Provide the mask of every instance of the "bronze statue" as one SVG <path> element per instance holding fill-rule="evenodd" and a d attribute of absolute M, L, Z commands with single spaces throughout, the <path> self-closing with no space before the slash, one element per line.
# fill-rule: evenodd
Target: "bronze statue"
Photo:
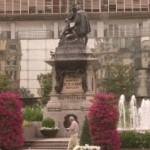
<path fill-rule="evenodd" d="M 65 40 L 68 39 L 72 40 L 73 39 L 77 39 L 82 41 L 86 45 L 87 45 L 88 37 L 87 35 L 91 30 L 90 24 L 85 11 L 81 9 L 81 7 L 77 5 L 74 5 L 70 11 L 67 18 L 66 19 L 67 24 L 61 36 L 61 39 Z"/>

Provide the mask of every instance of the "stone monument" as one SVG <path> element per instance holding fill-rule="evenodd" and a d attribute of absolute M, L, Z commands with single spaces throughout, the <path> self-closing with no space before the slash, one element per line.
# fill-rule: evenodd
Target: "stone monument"
<path fill-rule="evenodd" d="M 53 118 L 55 120 L 56 124 L 60 129 L 57 136 L 62 137 L 67 136 L 68 134 L 65 128 L 69 126 L 67 119 L 70 115 L 74 115 L 78 121 L 81 128 L 88 110 L 91 104 L 91 101 L 96 91 L 96 77 L 95 72 L 98 67 L 98 61 L 91 51 L 91 50 L 87 48 L 87 43 L 88 39 L 87 35 L 90 31 L 90 25 L 85 12 L 78 6 L 73 6 L 66 20 L 67 24 L 62 34 L 57 48 L 55 52 L 51 54 L 52 56 L 50 60 L 46 61 L 48 64 L 52 66 L 52 91 L 50 95 L 50 99 L 45 108 L 44 114 L 44 118 L 49 117 Z"/>

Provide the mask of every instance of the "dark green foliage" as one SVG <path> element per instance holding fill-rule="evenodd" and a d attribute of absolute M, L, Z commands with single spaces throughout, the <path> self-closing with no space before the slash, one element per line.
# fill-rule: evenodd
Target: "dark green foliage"
<path fill-rule="evenodd" d="M 39 82 L 41 89 L 42 104 L 44 105 L 47 104 L 48 100 L 49 102 L 50 96 L 49 95 L 52 89 L 52 78 L 51 73 L 43 74 L 41 72 L 41 74 L 37 76 L 37 78 Z"/>
<path fill-rule="evenodd" d="M 26 88 L 22 87 L 22 89 L 21 87 L 19 91 L 20 93 L 22 98 L 33 98 L 34 96 L 35 95 L 31 93 L 30 90 L 29 90 Z"/>
<path fill-rule="evenodd" d="M 21 98 L 21 99 L 23 102 L 23 106 L 26 107 L 28 106 L 33 107 L 37 105 L 41 104 L 39 100 L 36 98 Z"/>
<path fill-rule="evenodd" d="M 10 90 L 11 90 L 10 87 L 10 82 L 11 82 L 7 77 L 6 75 L 0 74 L 0 93 L 3 92 Z"/>
<path fill-rule="evenodd" d="M 80 145 L 84 145 L 87 144 L 92 145 L 92 141 L 91 134 L 89 129 L 89 125 L 87 117 L 85 117 L 85 118 L 82 129 L 80 140 Z"/>
<path fill-rule="evenodd" d="M 51 118 L 46 118 L 44 119 L 43 119 L 42 123 L 42 127 L 46 127 L 51 128 L 55 127 L 55 121 Z"/>
<path fill-rule="evenodd" d="M 121 137 L 121 147 L 124 148 L 142 148 L 140 149 L 145 148 L 150 148 L 150 132 L 145 132 L 145 133 L 134 131 L 124 131 L 120 133 Z"/>
<path fill-rule="evenodd" d="M 19 89 L 19 92 L 21 96 L 22 102 L 23 100 L 23 105 L 24 107 L 28 106 L 32 106 L 36 104 L 37 102 L 38 101 L 34 98 L 34 94 L 31 93 L 29 89 L 23 87 Z"/>
<path fill-rule="evenodd" d="M 23 110 L 23 116 L 24 120 L 29 121 L 42 121 L 43 117 L 43 115 L 42 108 L 40 107 L 25 107 Z"/>
<path fill-rule="evenodd" d="M 106 69 L 107 75 L 101 84 L 105 92 L 109 93 L 110 92 L 116 94 L 118 96 L 122 95 L 120 94 L 125 94 L 128 99 L 131 95 L 132 95 L 136 93 L 137 85 L 137 78 L 138 74 L 134 68 L 133 65 L 126 65 L 114 63 L 106 65 Z"/>

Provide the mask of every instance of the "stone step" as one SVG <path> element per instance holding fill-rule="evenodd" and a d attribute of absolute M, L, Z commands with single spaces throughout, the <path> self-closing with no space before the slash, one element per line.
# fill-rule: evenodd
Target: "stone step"
<path fill-rule="evenodd" d="M 29 149 L 33 150 L 36 149 L 40 150 L 44 149 L 42 150 L 48 150 L 46 149 L 51 150 L 66 150 L 67 148 L 68 142 L 68 138 L 64 139 L 66 138 L 62 139 L 64 138 L 47 139 L 43 138 L 45 139 L 36 139 L 32 140 L 26 141 L 25 140 L 24 149 L 31 150 Z"/>

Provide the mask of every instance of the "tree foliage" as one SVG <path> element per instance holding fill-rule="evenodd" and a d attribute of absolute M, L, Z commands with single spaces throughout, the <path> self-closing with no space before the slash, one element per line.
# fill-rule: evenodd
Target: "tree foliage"
<path fill-rule="evenodd" d="M 39 82 L 41 89 L 42 102 L 44 105 L 47 104 L 48 101 L 50 97 L 49 96 L 50 93 L 52 89 L 52 78 L 51 73 L 42 74 L 41 72 L 41 74 L 37 76 L 37 78 Z"/>
<path fill-rule="evenodd" d="M 89 126 L 89 125 L 88 121 L 87 116 L 86 116 L 84 121 L 81 134 L 80 141 L 80 145 L 84 145 L 87 144 L 92 145 L 92 140 L 90 131 Z"/>
<path fill-rule="evenodd" d="M 0 92 L 4 92 L 10 90 L 10 81 L 7 77 L 6 75 L 0 74 Z"/>
<path fill-rule="evenodd" d="M 30 90 L 29 90 L 26 88 L 22 87 L 22 89 L 21 87 L 19 91 L 21 95 L 21 97 L 26 98 L 30 98 L 34 97 L 34 94 L 31 93 Z"/>
<path fill-rule="evenodd" d="M 125 94 L 127 98 L 136 93 L 137 87 L 137 78 L 138 74 L 132 65 L 126 65 L 115 63 L 111 64 L 106 65 L 106 68 L 107 76 L 102 82 L 102 86 L 105 92 L 111 92 L 117 95 L 118 96 L 122 95 L 120 94 Z"/>

